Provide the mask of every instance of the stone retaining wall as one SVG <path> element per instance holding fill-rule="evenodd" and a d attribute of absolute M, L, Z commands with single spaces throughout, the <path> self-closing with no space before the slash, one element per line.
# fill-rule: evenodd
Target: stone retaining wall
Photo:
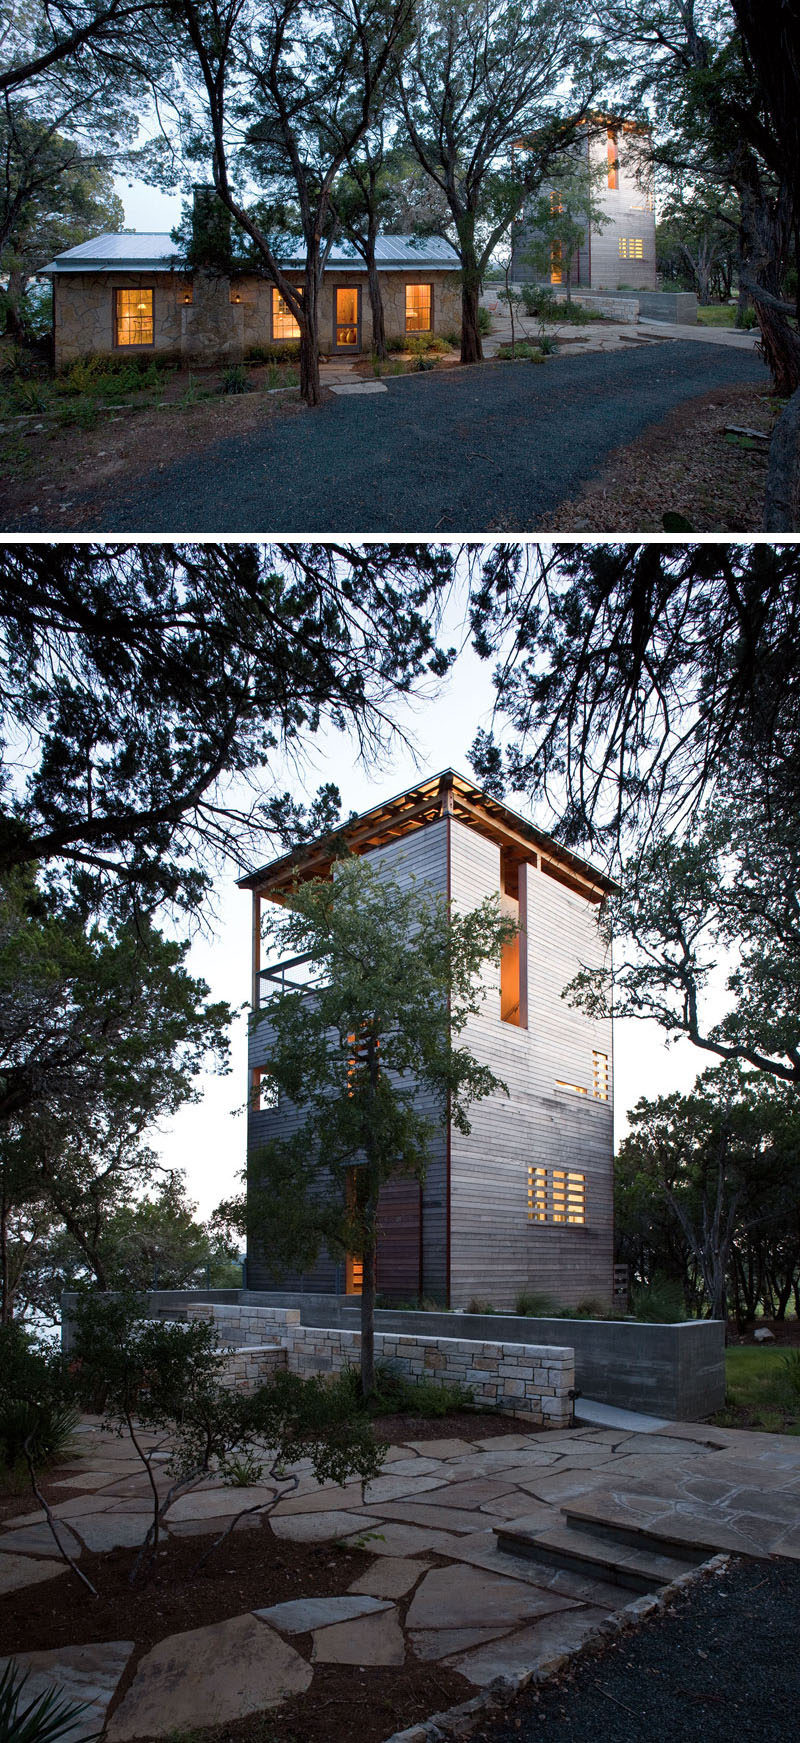
<path fill-rule="evenodd" d="M 411 1379 L 426 1379 L 436 1384 L 457 1384 L 469 1390 L 477 1407 L 520 1415 L 530 1421 L 557 1427 L 569 1426 L 573 1415 L 569 1392 L 574 1386 L 574 1353 L 571 1348 L 416 1334 L 389 1331 L 375 1333 L 375 1359 L 388 1361 Z M 339 1371 L 347 1364 L 358 1365 L 361 1339 L 359 1332 L 345 1328 L 302 1325 L 299 1309 L 291 1308 L 193 1304 L 186 1307 L 189 1317 L 208 1319 L 217 1325 L 222 1341 L 235 1349 L 246 1369 L 250 1349 L 264 1351 L 266 1332 L 280 1341 L 288 1370 L 303 1375 Z"/>
<path fill-rule="evenodd" d="M 247 1345 L 227 1351 L 225 1366 L 220 1376 L 221 1383 L 231 1388 L 248 1392 L 254 1391 L 273 1377 L 276 1372 L 287 1369 L 287 1351 L 282 1345 L 273 1344 Z M 210 1317 L 194 1313 L 192 1317 Z"/>

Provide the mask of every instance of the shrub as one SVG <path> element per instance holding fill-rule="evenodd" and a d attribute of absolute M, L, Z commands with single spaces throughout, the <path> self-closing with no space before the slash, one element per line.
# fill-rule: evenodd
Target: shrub
<path fill-rule="evenodd" d="M 484 305 L 479 305 L 477 324 L 479 333 L 483 336 L 489 335 L 492 330 L 492 324 L 490 312 Z"/>
<path fill-rule="evenodd" d="M 782 1363 L 785 1372 L 786 1384 L 791 1400 L 795 1405 L 800 1403 L 800 1349 L 795 1348 L 783 1356 Z"/>
<path fill-rule="evenodd" d="M 634 1287 L 631 1292 L 631 1312 L 633 1317 L 642 1321 L 671 1323 L 677 1321 L 683 1321 L 686 1317 L 681 1286 L 676 1280 L 668 1278 L 664 1274 L 656 1272 L 649 1283 Z"/>
<path fill-rule="evenodd" d="M 500 346 L 496 355 L 498 361 L 515 361 L 528 360 L 534 363 L 543 363 L 545 356 L 545 352 L 541 344 L 534 344 L 528 341 L 518 339 L 513 350 L 510 344 Z"/>
<path fill-rule="evenodd" d="M 0 1743 L 52 1743 L 69 1734 L 82 1734 L 82 1728 L 76 1726 L 76 1722 L 89 1706 L 89 1702 L 78 1703 L 64 1699 L 55 1688 L 45 1691 L 37 1697 L 33 1697 L 23 1706 L 22 1699 L 30 1673 L 22 1673 L 15 1661 L 9 1660 L 0 1678 Z"/>
<path fill-rule="evenodd" d="M 441 336 L 431 333 L 420 333 L 406 336 L 405 350 L 413 356 L 419 356 L 434 353 L 438 355 L 446 353 L 449 348 L 445 339 Z"/>
<path fill-rule="evenodd" d="M 405 1414 L 439 1419 L 454 1411 L 469 1409 L 473 1404 L 472 1392 L 455 1384 L 440 1384 L 430 1380 L 408 1378 L 397 1366 L 387 1361 L 377 1361 L 375 1367 L 375 1390 L 365 1406 L 370 1416 Z M 347 1364 L 331 1388 L 340 1392 L 350 1410 L 365 1407 L 360 1388 L 360 1376 L 357 1369 Z"/>
<path fill-rule="evenodd" d="M 460 350 L 461 342 L 461 334 L 459 329 L 452 329 L 443 334 L 442 337 L 448 346 L 452 349 Z"/>
<path fill-rule="evenodd" d="M 539 1292 L 525 1289 L 516 1296 L 515 1311 L 518 1315 L 526 1317 L 553 1317 L 558 1315 L 558 1308 L 549 1295 L 543 1292 Z"/>
<path fill-rule="evenodd" d="M 226 395 L 237 395 L 247 393 L 251 388 L 244 367 L 240 364 L 229 367 L 223 374 L 220 391 Z"/>
<path fill-rule="evenodd" d="M 27 1445 L 33 1464 L 40 1466 L 64 1456 L 79 1418 L 71 1377 L 59 1352 L 35 1347 L 27 1334 L 18 1324 L 0 1326 L 0 1465 L 8 1474 L 21 1466 Z"/>
<path fill-rule="evenodd" d="M 300 357 L 300 340 L 296 340 L 275 344 L 259 344 L 249 347 L 243 356 L 246 363 L 259 363 L 298 362 Z"/>

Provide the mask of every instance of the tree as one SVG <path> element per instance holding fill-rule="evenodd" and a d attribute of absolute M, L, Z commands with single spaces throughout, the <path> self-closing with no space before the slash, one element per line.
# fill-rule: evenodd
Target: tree
<path fill-rule="evenodd" d="M 570 987 L 577 1002 L 595 1014 L 625 1016 L 654 1019 L 672 1037 L 685 1033 L 695 1046 L 725 1059 L 742 1062 L 787 1083 L 800 1087 L 800 1019 L 797 1012 L 800 983 L 800 832 L 794 819 L 769 822 L 760 810 L 748 810 L 741 802 L 710 808 L 693 831 L 680 839 L 663 835 L 630 866 L 620 893 L 610 901 L 602 922 L 609 945 L 612 929 L 618 941 L 613 971 L 582 969 Z M 703 1012 L 721 954 L 730 960 L 725 989 L 733 996 L 725 1015 L 713 1022 Z"/>
<path fill-rule="evenodd" d="M 584 163 L 567 163 L 558 167 L 553 177 L 554 188 L 541 194 L 537 202 L 525 210 L 525 230 L 530 232 L 526 246 L 521 251 L 522 259 L 530 260 L 539 274 L 549 279 L 554 268 L 560 273 L 560 281 L 566 286 L 567 302 L 571 301 L 571 291 L 573 267 L 590 227 L 600 229 L 609 221 L 596 197 L 597 175 Z"/>
<path fill-rule="evenodd" d="M 316 970 L 312 992 L 284 991 L 272 998 L 264 1017 L 269 1080 L 298 1111 L 294 1131 L 268 1141 L 251 1161 L 247 1204 L 237 1213 L 247 1221 L 250 1237 L 276 1265 L 313 1263 L 321 1248 L 361 1257 L 363 1269 L 361 1304 L 361 1380 L 365 1397 L 374 1390 L 374 1306 L 379 1197 L 382 1184 L 400 1174 L 423 1178 L 431 1138 L 441 1120 L 449 1117 L 460 1131 L 468 1131 L 468 1104 L 505 1086 L 454 1040 L 485 996 L 480 977 L 486 963 L 499 962 L 502 945 L 517 929 L 490 899 L 469 913 L 450 912 L 446 902 L 411 883 L 403 886 L 362 860 L 338 861 L 332 880 L 312 880 L 297 886 L 279 930 L 283 955 L 310 955 Z"/>
<path fill-rule="evenodd" d="M 0 259 L 6 278 L 6 328 L 19 335 L 24 331 L 24 298 L 32 276 L 54 255 L 104 230 L 122 229 L 125 211 L 113 188 L 113 173 L 102 160 L 85 154 L 78 142 L 67 138 L 44 122 L 13 111 L 8 104 L 0 123 L 0 146 L 6 170 L 0 202 Z"/>
<path fill-rule="evenodd" d="M 546 551 L 513 545 L 497 546 L 474 583 L 471 610 L 475 644 L 482 657 L 496 659 L 496 710 L 509 729 L 503 750 L 490 731 L 478 734 L 470 754 L 480 780 L 499 795 L 508 786 L 551 808 L 559 836 L 572 846 L 586 841 L 624 855 L 653 830 L 674 834 L 723 781 L 749 787 L 751 808 L 790 810 L 800 781 L 800 689 L 796 653 L 800 621 L 800 562 L 793 545 L 603 545 Z"/>
<path fill-rule="evenodd" d="M 84 65 L 95 54 L 100 60 L 125 58 L 126 46 L 129 58 L 133 41 L 143 17 L 155 9 L 145 0 L 49 0 L 41 5 L 5 6 L 0 14 L 5 65 L 0 71 L 0 93 L 10 93 L 38 83 L 53 70 L 82 61 Z"/>
<path fill-rule="evenodd" d="M 0 826 L 0 872 L 37 862 L 88 901 L 148 909 L 162 899 L 194 911 L 210 886 L 209 866 L 223 857 L 243 868 L 262 848 L 275 824 L 277 792 L 270 792 L 269 762 L 284 749 L 299 754 L 323 719 L 354 729 L 364 758 L 376 752 L 392 731 L 392 704 L 424 680 L 443 674 L 451 657 L 436 647 L 439 608 L 453 575 L 455 554 L 445 547 L 377 546 L 330 545 L 133 546 L 69 545 L 7 546 L 0 552 L 0 694 L 7 746 Z M 20 769 L 17 741 L 31 741 L 30 765 Z"/>
<path fill-rule="evenodd" d="M 370 127 L 381 99 L 392 53 L 403 46 L 417 0 L 326 0 L 320 5 L 305 0 L 269 0 L 266 5 L 249 0 L 178 0 L 174 15 L 180 27 L 186 78 L 198 85 L 206 111 L 214 185 L 232 217 L 251 240 L 270 279 L 276 285 L 301 329 L 301 394 L 309 404 L 319 403 L 319 298 L 325 261 L 336 230 L 332 197 L 334 182 Z M 304 283 L 301 290 L 285 275 L 279 236 L 259 218 L 248 188 L 254 186 L 282 213 L 289 195 L 297 205 L 305 251 Z"/>
<path fill-rule="evenodd" d="M 185 1288 L 204 1284 L 212 1288 L 237 1287 L 242 1279 L 235 1244 L 218 1229 L 195 1220 L 196 1205 L 187 1200 L 183 1176 L 174 1170 L 157 1182 L 155 1196 L 146 1195 L 136 1202 L 120 1204 L 106 1220 L 101 1236 L 102 1266 L 109 1289 Z"/>
<path fill-rule="evenodd" d="M 701 306 L 710 304 L 713 298 L 726 299 L 730 296 L 737 259 L 738 210 L 717 193 L 711 196 L 703 189 L 689 197 L 680 189 L 664 207 L 662 217 L 656 228 L 657 265 L 663 276 L 687 280 L 689 287 L 695 289 Z"/>
<path fill-rule="evenodd" d="M 229 1007 L 208 1001 L 208 988 L 184 968 L 187 945 L 165 940 L 142 916 L 104 929 L 57 905 L 53 893 L 43 894 L 29 871 L 12 874 L 0 890 L 0 1245 L 3 1293 L 0 1318 L 11 1319 L 17 1295 L 41 1245 L 63 1229 L 85 1268 L 105 1287 L 105 1240 L 108 1221 L 157 1171 L 156 1159 L 143 1142 L 149 1128 L 196 1096 L 195 1081 L 210 1056 L 225 1068 Z"/>
<path fill-rule="evenodd" d="M 620 1145 L 616 1181 L 622 1185 L 623 1214 L 630 1213 L 632 1200 L 639 1199 L 637 1214 L 641 1233 L 650 1246 L 650 1264 L 660 1263 L 673 1276 L 680 1274 L 688 1300 L 703 1300 L 712 1318 L 726 1318 L 729 1287 L 738 1299 L 737 1275 L 744 1249 L 755 1230 L 779 1245 L 792 1192 L 797 1192 L 800 1107 L 795 1093 L 755 1072 L 743 1072 L 740 1067 L 728 1064 L 703 1072 L 692 1092 L 640 1100 L 630 1115 L 630 1132 Z M 665 1226 L 663 1208 L 668 1209 L 671 1227 Z"/>
<path fill-rule="evenodd" d="M 384 138 L 384 119 L 381 114 L 372 130 L 364 136 L 356 150 L 350 154 L 345 168 L 333 189 L 332 204 L 341 233 L 356 249 L 363 259 L 367 268 L 368 294 L 370 299 L 373 350 L 381 360 L 388 356 L 386 341 L 382 294 L 376 259 L 376 246 L 381 220 L 390 208 L 393 196 Z"/>
<path fill-rule="evenodd" d="M 537 0 L 534 5 L 507 4 L 505 0 L 426 0 L 419 11 L 414 46 L 397 64 L 398 85 L 409 139 L 424 171 L 447 201 L 450 217 L 449 233 L 462 265 L 462 362 L 475 362 L 483 356 L 477 318 L 480 287 L 489 260 L 520 208 L 526 188 L 535 186 L 571 145 L 590 93 L 589 53 L 580 31 L 588 19 L 588 10 L 567 0 Z M 568 78 L 572 84 L 568 119 L 557 106 L 554 94 Z M 512 146 L 524 138 L 527 150 L 512 167 Z"/>

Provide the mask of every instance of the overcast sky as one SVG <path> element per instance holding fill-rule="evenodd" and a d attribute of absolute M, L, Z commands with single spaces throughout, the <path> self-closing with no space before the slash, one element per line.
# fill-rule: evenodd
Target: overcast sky
<path fill-rule="evenodd" d="M 396 717 L 415 738 L 416 755 L 398 743 L 383 769 L 366 771 L 358 763 L 350 740 L 331 731 L 315 739 L 304 775 L 287 770 L 278 787 L 290 786 L 296 797 L 311 796 L 323 781 L 334 780 L 341 790 L 344 814 L 363 811 L 449 766 L 471 777 L 467 753 L 478 726 L 489 724 L 493 701 L 490 666 L 468 650 L 461 653 L 453 671 L 434 699 L 413 703 Z M 233 1028 L 232 1073 L 226 1077 L 205 1077 L 200 1102 L 184 1109 L 155 1144 L 167 1166 L 185 1169 L 190 1192 L 204 1216 L 235 1187 L 237 1173 L 245 1164 L 246 1016 L 240 1015 Z M 668 1048 L 662 1031 L 654 1023 L 626 1021 L 615 1024 L 616 1133 L 624 1132 L 626 1111 L 641 1097 L 690 1086 L 710 1061 L 683 1039 Z M 205 977 L 214 995 L 240 1008 L 249 999 L 251 894 L 236 889 L 233 873 L 216 881 L 214 922 L 209 917 L 209 933 L 193 942 L 190 961 L 192 971 Z M 442 640 L 458 640 L 456 622 Z M 513 796 L 510 801 L 518 811 L 527 811 L 524 802 Z M 548 820 L 540 815 L 531 818 L 545 828 Z"/>

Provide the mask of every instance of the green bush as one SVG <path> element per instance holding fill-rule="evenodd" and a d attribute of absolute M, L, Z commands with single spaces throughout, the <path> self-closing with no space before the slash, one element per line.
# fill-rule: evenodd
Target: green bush
<path fill-rule="evenodd" d="M 298 339 L 277 344 L 258 344 L 251 347 L 245 352 L 244 359 L 246 363 L 261 363 L 298 362 L 300 357 L 300 343 Z"/>
<path fill-rule="evenodd" d="M 800 1404 L 800 1349 L 795 1348 L 782 1357 L 782 1363 L 785 1374 L 787 1389 L 791 1400 L 795 1405 Z"/>
<path fill-rule="evenodd" d="M 35 1347 L 26 1333 L 18 1324 L 0 1326 L 0 1467 L 7 1475 L 20 1468 L 27 1444 L 33 1464 L 38 1467 L 65 1455 L 79 1418 L 72 1379 L 59 1352 Z"/>
<path fill-rule="evenodd" d="M 472 1392 L 455 1384 L 441 1384 L 425 1379 L 416 1380 L 406 1377 L 398 1367 L 386 1360 L 375 1363 L 375 1390 L 365 1406 L 370 1416 L 404 1414 L 439 1419 L 450 1413 L 473 1407 Z M 336 1379 L 331 1390 L 339 1391 L 351 1410 L 365 1407 L 360 1388 L 359 1370 L 348 1365 Z"/>
<path fill-rule="evenodd" d="M 76 1721 L 88 1708 L 89 1702 L 77 1703 L 63 1698 L 55 1688 L 47 1690 L 37 1697 L 33 1697 L 23 1706 L 22 1699 L 29 1676 L 29 1672 L 22 1672 L 14 1660 L 9 1660 L 0 1678 L 0 1743 L 57 1743 L 58 1739 L 74 1732 Z M 88 1735 L 95 1737 L 100 1734 L 96 1732 Z"/>
<path fill-rule="evenodd" d="M 518 340 L 513 349 L 510 344 L 500 346 L 496 355 L 497 360 L 504 361 L 513 361 L 528 360 L 534 363 L 542 363 L 545 359 L 545 350 L 542 344 L 536 344 L 523 340 Z"/>
<path fill-rule="evenodd" d="M 221 392 L 225 395 L 240 395 L 250 391 L 250 385 L 244 367 L 240 364 L 229 367 L 223 374 L 221 384 Z"/>
<path fill-rule="evenodd" d="M 526 1289 L 521 1291 L 517 1296 L 515 1304 L 515 1311 L 518 1315 L 526 1317 L 553 1317 L 558 1315 L 558 1309 L 552 1298 L 547 1294 Z"/>
<path fill-rule="evenodd" d="M 460 351 L 461 343 L 461 333 L 459 329 L 452 329 L 443 334 L 442 337 L 451 349 L 455 349 Z"/>
<path fill-rule="evenodd" d="M 565 321 L 581 325 L 606 319 L 600 312 L 587 307 L 581 303 L 569 301 L 565 298 L 557 298 L 550 287 L 525 283 L 522 287 L 522 301 L 527 314 L 550 322 Z"/>
<path fill-rule="evenodd" d="M 634 1318 L 644 1321 L 670 1323 L 685 1320 L 686 1316 L 681 1285 L 676 1281 L 656 1272 L 649 1284 L 635 1286 L 631 1292 L 631 1313 Z"/>
<path fill-rule="evenodd" d="M 469 1302 L 467 1308 L 467 1312 L 473 1314 L 494 1314 L 496 1310 L 492 1303 L 487 1299 L 476 1297 L 472 1297 Z"/>
<path fill-rule="evenodd" d="M 447 341 L 441 336 L 431 333 L 420 333 L 407 336 L 405 346 L 406 351 L 413 356 L 421 356 L 433 353 L 438 355 L 445 354 L 449 349 Z"/>
<path fill-rule="evenodd" d="M 477 323 L 478 331 L 482 336 L 486 336 L 490 334 L 492 330 L 492 322 L 490 312 L 484 305 L 479 305 Z"/>

